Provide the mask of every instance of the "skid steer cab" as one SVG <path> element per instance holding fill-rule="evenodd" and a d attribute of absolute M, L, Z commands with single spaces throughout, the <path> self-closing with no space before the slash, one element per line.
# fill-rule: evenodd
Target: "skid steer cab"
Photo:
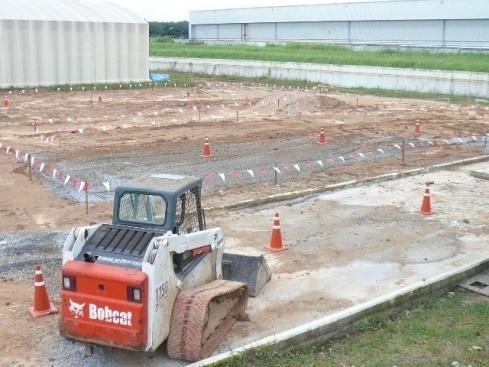
<path fill-rule="evenodd" d="M 166 340 L 169 357 L 194 361 L 210 355 L 236 320 L 245 316 L 248 291 L 245 283 L 222 280 L 222 265 L 224 245 L 223 232 L 218 228 L 206 229 L 205 217 L 201 202 L 201 178 L 156 174 L 136 180 L 115 189 L 113 223 L 71 229 L 63 248 L 61 333 L 69 338 L 127 349 L 152 352 Z"/>

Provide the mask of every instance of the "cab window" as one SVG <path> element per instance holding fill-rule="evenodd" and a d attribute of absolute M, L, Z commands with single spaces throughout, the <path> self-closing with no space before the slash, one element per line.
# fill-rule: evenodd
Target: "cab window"
<path fill-rule="evenodd" d="M 118 217 L 122 221 L 142 224 L 159 225 L 163 225 L 166 220 L 166 212 L 167 204 L 165 200 L 162 196 L 144 193 L 128 192 L 122 195 L 120 200 Z"/>

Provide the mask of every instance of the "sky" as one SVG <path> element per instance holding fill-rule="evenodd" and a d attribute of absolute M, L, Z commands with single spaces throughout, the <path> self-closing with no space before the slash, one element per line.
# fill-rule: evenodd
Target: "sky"
<path fill-rule="evenodd" d="M 229 8 L 261 6 L 286 5 L 309 4 L 340 2 L 339 0 L 226 0 L 180 0 L 173 3 L 173 1 L 153 0 L 94 0 L 97 1 L 107 1 L 119 4 L 128 8 L 134 11 L 150 21 L 171 21 L 188 20 L 188 11 L 195 10 Z M 365 1 L 363 0 L 355 0 L 358 1 Z"/>

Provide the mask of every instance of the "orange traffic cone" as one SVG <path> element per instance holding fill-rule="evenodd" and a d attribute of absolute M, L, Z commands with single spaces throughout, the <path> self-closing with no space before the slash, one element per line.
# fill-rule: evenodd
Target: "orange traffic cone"
<path fill-rule="evenodd" d="M 47 315 L 52 314 L 57 312 L 57 310 L 54 306 L 49 300 L 47 291 L 43 277 L 40 265 L 36 265 L 35 278 L 35 283 L 34 302 L 34 306 L 29 308 L 30 313 L 34 317 L 38 317 Z"/>
<path fill-rule="evenodd" d="M 421 209 L 421 214 L 425 215 L 429 215 L 433 214 L 431 206 L 431 201 L 430 188 L 428 183 L 427 182 L 423 198 Z"/>
<path fill-rule="evenodd" d="M 315 142 L 318 144 L 326 144 L 326 138 L 324 130 L 324 128 L 321 128 L 320 134 L 319 137 L 319 141 Z"/>
<path fill-rule="evenodd" d="M 282 251 L 287 250 L 287 247 L 283 244 L 281 231 L 279 214 L 280 213 L 276 212 L 274 218 L 272 233 L 270 243 L 268 246 L 265 246 L 266 249 L 271 251 L 274 252 L 278 252 Z"/>
<path fill-rule="evenodd" d="M 201 157 L 210 158 L 212 157 L 210 145 L 209 140 L 206 136 L 205 139 L 202 155 L 201 153 Z"/>
<path fill-rule="evenodd" d="M 420 136 L 421 134 L 421 127 L 419 122 L 416 122 L 415 127 L 414 135 L 416 136 Z"/>
<path fill-rule="evenodd" d="M 98 97 L 98 102 L 101 103 L 102 103 L 103 99 L 102 101 L 102 97 L 100 94 Z"/>
<path fill-rule="evenodd" d="M 4 97 L 3 103 L 3 107 L 8 108 L 9 106 L 9 99 L 6 97 Z"/>

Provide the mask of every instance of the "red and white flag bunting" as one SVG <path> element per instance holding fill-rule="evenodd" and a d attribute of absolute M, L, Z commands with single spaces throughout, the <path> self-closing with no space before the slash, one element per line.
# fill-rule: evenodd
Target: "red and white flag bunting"
<path fill-rule="evenodd" d="M 243 173 L 247 173 L 252 179 L 257 178 L 257 172 L 262 176 L 267 176 L 271 172 L 281 175 L 290 171 L 292 168 L 299 173 L 305 171 L 309 172 L 314 169 L 315 164 L 321 168 L 325 168 L 325 161 L 329 166 L 339 161 L 345 163 L 351 160 L 351 162 L 358 161 L 358 157 L 365 159 L 378 153 L 385 155 L 388 150 L 396 149 L 401 150 L 401 146 L 397 143 L 387 147 L 379 148 L 373 151 L 364 153 L 360 152 L 349 154 L 346 159 L 344 156 L 333 157 L 322 160 L 309 161 L 302 163 L 284 164 L 280 167 L 276 165 L 270 167 L 252 168 L 241 171 L 239 170 L 234 170 L 230 173 L 222 172 L 215 173 L 209 172 L 203 174 L 204 181 L 212 181 L 215 177 L 219 177 L 222 182 L 229 182 L 228 177 L 231 176 L 241 180 Z M 60 180 L 63 185 L 67 185 L 71 181 L 73 190 L 80 192 L 89 190 L 89 183 L 85 180 L 74 177 L 59 170 L 43 162 L 38 160 L 27 152 L 24 152 L 0 142 L 0 150 L 3 150 L 6 154 L 12 153 L 16 160 L 22 160 L 26 163 L 30 159 L 30 163 L 32 167 L 38 167 L 38 171 L 46 177 L 52 177 L 53 180 Z M 431 141 L 427 140 L 420 140 L 418 144 L 414 142 L 409 142 L 408 146 L 415 150 L 417 146 L 428 146 L 470 143 L 473 142 L 483 142 L 486 136 L 481 137 L 473 136 L 469 138 L 456 137 L 449 139 Z M 99 184 L 104 187 L 108 193 L 112 186 L 110 182 L 104 182 Z"/>

